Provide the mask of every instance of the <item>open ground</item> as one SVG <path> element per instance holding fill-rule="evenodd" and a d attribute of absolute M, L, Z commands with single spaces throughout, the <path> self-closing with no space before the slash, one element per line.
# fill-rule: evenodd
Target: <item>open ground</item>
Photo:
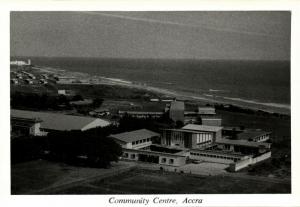
<path fill-rule="evenodd" d="M 109 169 L 85 168 L 69 166 L 65 164 L 49 162 L 42 160 L 38 160 L 25 163 L 17 164 L 12 166 L 12 194 L 171 194 L 200 193 L 204 194 L 251 193 L 291 193 L 291 185 L 289 181 L 276 179 L 264 178 L 260 178 L 253 176 L 230 175 L 229 173 L 209 176 L 184 174 L 177 172 L 170 172 L 146 169 L 133 162 L 125 162 L 121 161 Z"/>

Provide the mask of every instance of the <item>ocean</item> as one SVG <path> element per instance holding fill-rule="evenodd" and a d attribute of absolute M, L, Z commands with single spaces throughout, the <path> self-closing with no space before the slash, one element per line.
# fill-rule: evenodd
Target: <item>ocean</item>
<path fill-rule="evenodd" d="M 290 113 L 290 101 L 291 97 L 290 86 L 290 62 L 286 61 L 222 60 L 164 60 L 142 59 L 120 59 L 98 58 L 36 58 L 30 57 L 34 65 L 50 67 L 85 73 L 124 80 L 170 90 L 196 97 L 204 97 L 211 100 L 232 103 L 243 106 L 250 106 L 258 109 L 267 110 L 275 112 Z"/>

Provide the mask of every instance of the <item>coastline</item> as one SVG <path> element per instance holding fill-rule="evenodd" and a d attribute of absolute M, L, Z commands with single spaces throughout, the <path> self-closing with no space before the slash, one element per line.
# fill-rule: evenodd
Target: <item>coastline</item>
<path fill-rule="evenodd" d="M 45 73 L 49 73 L 54 75 L 61 76 L 73 77 L 83 82 L 78 84 L 92 84 L 99 85 L 97 84 L 110 85 L 115 85 L 149 91 L 159 94 L 161 96 L 165 96 L 180 99 L 199 102 L 203 103 L 216 104 L 220 104 L 236 106 L 241 108 L 254 110 L 257 111 L 262 111 L 270 113 L 275 113 L 282 114 L 290 116 L 290 105 L 285 104 L 260 102 L 252 100 L 247 100 L 239 98 L 233 97 L 224 97 L 216 95 L 203 94 L 203 95 L 186 92 L 173 91 L 173 90 L 152 86 L 142 83 L 134 82 L 117 78 L 112 77 L 108 77 L 96 75 L 92 75 L 87 73 L 70 71 L 64 69 L 56 68 L 41 66 L 33 66 L 32 69 L 35 69 Z"/>

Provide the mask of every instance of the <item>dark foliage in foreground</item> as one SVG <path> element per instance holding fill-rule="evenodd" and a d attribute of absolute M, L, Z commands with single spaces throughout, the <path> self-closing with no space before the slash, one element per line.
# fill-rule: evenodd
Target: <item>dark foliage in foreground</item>
<path fill-rule="evenodd" d="M 92 167 L 109 167 L 111 161 L 118 161 L 118 160 L 122 153 L 121 146 L 112 139 L 107 137 L 116 129 L 113 127 L 107 127 L 103 128 L 96 128 L 86 131 L 58 131 L 50 132 L 48 136 L 40 137 L 19 137 L 11 140 L 11 159 L 12 163 L 24 162 L 26 161 L 44 158 L 55 161 L 64 162 L 74 165 L 80 165 Z"/>
<path fill-rule="evenodd" d="M 43 110 L 52 109 L 57 110 L 61 109 L 62 104 L 64 108 L 69 109 L 71 108 L 69 102 L 69 101 L 66 96 L 62 95 L 51 95 L 44 93 L 45 94 L 31 93 L 26 93 L 16 92 L 12 94 L 11 95 L 11 107 L 14 108 L 21 108 L 19 109 L 28 108 Z"/>
<path fill-rule="evenodd" d="M 41 137 L 35 136 L 37 137 L 32 137 L 22 136 L 24 137 L 19 137 L 11 140 L 11 162 L 12 164 L 22 162 L 38 159 L 42 157 L 43 152 L 47 147 L 47 142 L 48 142 L 46 137 Z"/>
<path fill-rule="evenodd" d="M 118 161 L 118 158 L 121 156 L 122 152 L 121 146 L 112 139 L 107 137 L 109 130 L 99 128 L 85 132 L 77 131 L 54 132 L 48 133 L 49 145 L 49 150 L 51 153 L 51 158 L 54 159 L 72 164 L 81 164 L 86 165 L 92 167 L 109 167 L 111 161 Z"/>

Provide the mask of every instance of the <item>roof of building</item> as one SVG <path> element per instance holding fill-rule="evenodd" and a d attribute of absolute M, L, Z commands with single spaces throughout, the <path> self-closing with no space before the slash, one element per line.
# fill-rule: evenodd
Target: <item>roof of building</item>
<path fill-rule="evenodd" d="M 222 118 L 218 116 L 213 116 L 201 115 L 201 119 L 204 120 L 222 120 Z"/>
<path fill-rule="evenodd" d="M 265 147 L 270 147 L 271 144 L 270 143 L 262 142 L 252 142 L 245 140 L 236 140 L 226 139 L 222 138 L 224 139 L 220 139 L 216 141 L 216 143 L 223 144 L 237 145 L 241 146 L 256 147 L 264 146 Z"/>
<path fill-rule="evenodd" d="M 199 134 L 203 134 L 208 132 L 205 131 L 201 131 L 203 132 L 195 130 L 181 129 L 162 129 L 165 131 L 170 131 L 183 132 L 192 133 Z"/>
<path fill-rule="evenodd" d="M 184 102 L 180 101 L 172 101 L 171 103 L 170 110 L 184 110 L 185 106 Z"/>
<path fill-rule="evenodd" d="M 231 156 L 236 157 L 245 157 L 248 155 L 244 155 L 240 153 L 236 153 L 231 151 L 221 151 L 213 150 L 199 149 L 195 148 L 190 150 L 192 152 L 198 152 L 202 153 L 200 152 L 207 154 L 218 154 Z"/>
<path fill-rule="evenodd" d="M 95 118 L 79 116 L 68 115 L 56 113 L 42 112 L 29 111 L 23 110 L 11 110 L 11 117 L 25 118 L 26 119 L 38 118 L 42 120 L 41 127 L 42 128 L 52 130 L 58 130 L 62 131 L 67 130 L 84 130 L 90 128 L 94 128 L 91 126 L 98 127 L 102 127 L 106 126 L 110 124 L 109 122 L 98 118 Z"/>
<path fill-rule="evenodd" d="M 222 129 L 222 127 L 216 126 L 200 125 L 192 124 L 188 124 L 181 129 L 191 130 L 200 131 L 216 132 Z"/>
<path fill-rule="evenodd" d="M 117 113 L 122 114 L 137 115 L 162 115 L 163 113 L 164 112 L 160 112 L 154 111 L 156 112 L 152 111 L 154 112 L 150 111 L 120 111 Z"/>
<path fill-rule="evenodd" d="M 256 138 L 262 136 L 270 134 L 272 132 L 268 132 L 259 130 L 247 130 L 241 133 L 237 134 L 237 138 L 243 140 L 247 140 Z"/>
<path fill-rule="evenodd" d="M 216 114 L 215 109 L 214 107 L 198 107 L 198 113 L 201 114 L 212 114 L 212 115 Z"/>
<path fill-rule="evenodd" d="M 126 143 L 149 138 L 156 136 L 158 136 L 161 135 L 157 133 L 146 129 L 141 129 L 139 130 L 138 130 L 127 132 L 116 134 L 110 135 L 110 137 L 120 140 Z"/>

